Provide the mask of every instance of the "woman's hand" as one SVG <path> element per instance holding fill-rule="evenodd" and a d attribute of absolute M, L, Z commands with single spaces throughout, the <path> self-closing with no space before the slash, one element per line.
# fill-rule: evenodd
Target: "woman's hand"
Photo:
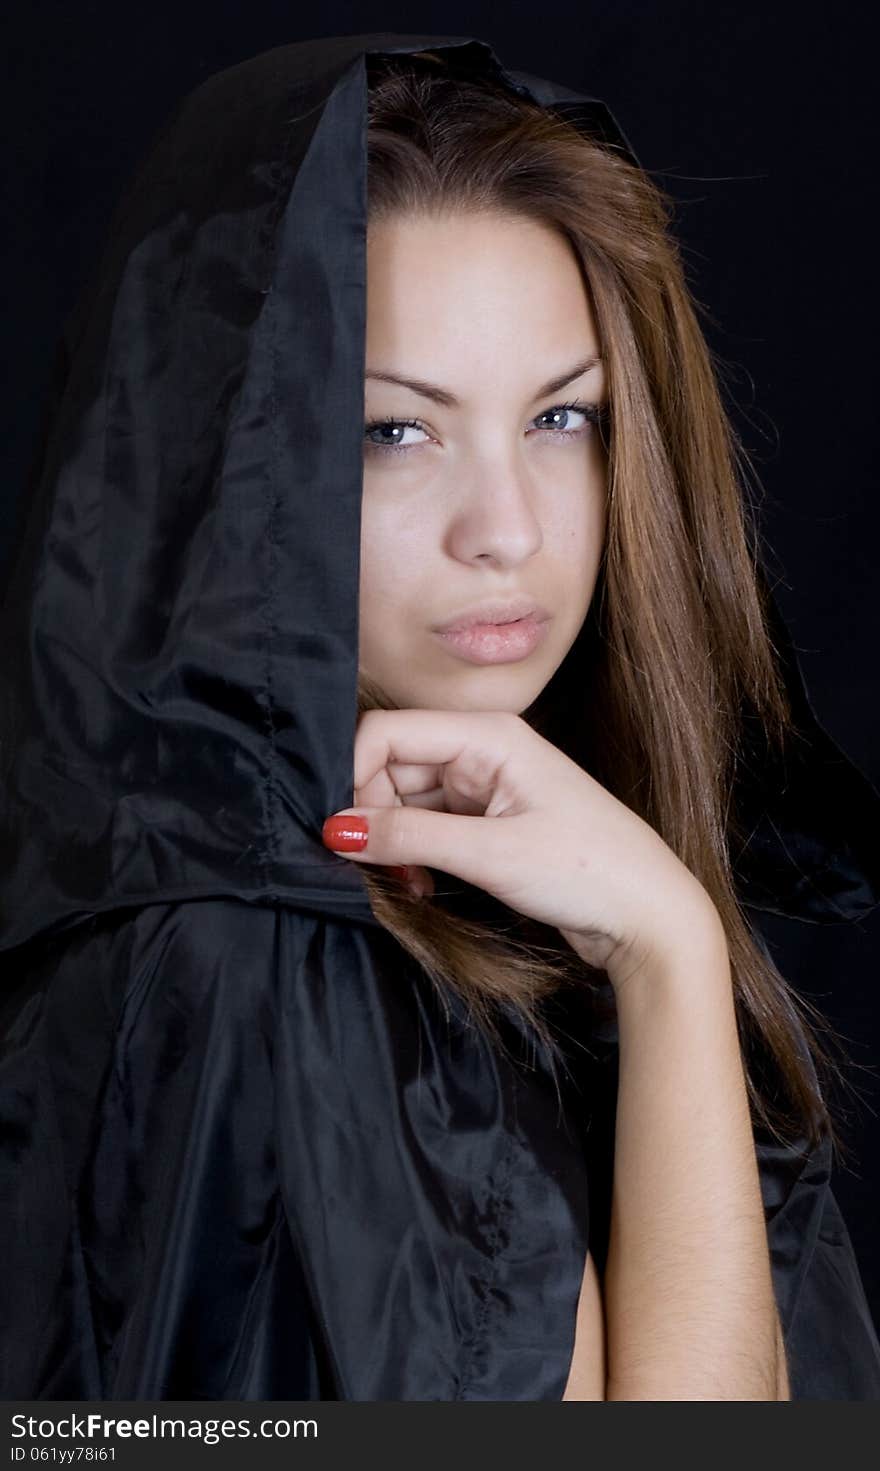
<path fill-rule="evenodd" d="M 615 988 L 643 966 L 686 947 L 697 926 L 720 926 L 720 918 L 705 889 L 652 828 L 516 714 L 406 709 L 367 711 L 358 724 L 354 754 L 354 808 L 343 809 L 324 825 L 324 843 L 358 862 L 410 866 L 410 879 L 432 891 L 428 865 L 478 886 L 523 915 L 556 927 L 585 961 L 605 970 Z M 368 837 L 361 847 L 357 838 L 354 816 L 368 819 Z"/>

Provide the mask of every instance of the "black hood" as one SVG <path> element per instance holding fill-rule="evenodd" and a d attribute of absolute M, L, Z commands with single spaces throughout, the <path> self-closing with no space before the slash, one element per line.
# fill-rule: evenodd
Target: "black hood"
<path fill-rule="evenodd" d="M 324 849 L 320 830 L 327 814 L 351 805 L 356 702 L 365 304 L 367 56 L 444 49 L 461 74 L 488 74 L 634 156 L 608 109 L 598 100 L 500 65 L 490 45 L 469 37 L 368 35 L 315 40 L 277 48 L 211 78 L 184 100 L 159 135 L 114 218 L 106 252 L 67 326 L 59 357 L 56 395 L 25 531 L 2 612 L 2 753 L 0 789 L 0 950 L 121 906 L 213 896 L 287 905 L 375 925 L 360 869 Z M 786 772 L 769 763 L 758 730 L 735 801 L 753 838 L 735 862 L 744 903 L 816 922 L 856 918 L 878 903 L 878 793 L 822 730 L 809 706 L 790 640 L 777 611 L 775 631 L 803 735 Z M 326 406 L 332 389 L 334 430 L 328 434 Z"/>

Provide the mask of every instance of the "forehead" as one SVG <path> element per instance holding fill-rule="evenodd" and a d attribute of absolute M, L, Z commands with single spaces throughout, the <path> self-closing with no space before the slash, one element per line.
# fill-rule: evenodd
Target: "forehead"
<path fill-rule="evenodd" d="M 536 374 L 549 363 L 549 370 L 600 348 L 589 293 L 576 253 L 561 233 L 540 222 L 509 214 L 471 212 L 438 216 L 394 216 L 371 225 L 367 236 L 367 348 L 374 366 L 409 368 L 441 381 L 470 368 L 477 376 L 490 367 L 495 374 L 531 365 Z"/>

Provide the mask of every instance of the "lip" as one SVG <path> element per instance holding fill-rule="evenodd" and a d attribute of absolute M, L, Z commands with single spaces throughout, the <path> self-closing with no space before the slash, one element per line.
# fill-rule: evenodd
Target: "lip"
<path fill-rule="evenodd" d="M 550 613 L 533 599 L 524 596 L 510 599 L 499 599 L 474 605 L 433 630 L 442 634 L 456 633 L 471 628 L 492 625 L 505 626 L 530 617 L 538 624 L 549 619 Z"/>
<path fill-rule="evenodd" d="M 505 622 L 472 622 L 464 626 L 434 630 L 450 652 L 470 663 L 482 665 L 512 663 L 527 658 L 543 641 L 550 627 L 549 617 L 539 617 L 533 613 L 525 617 Z"/>

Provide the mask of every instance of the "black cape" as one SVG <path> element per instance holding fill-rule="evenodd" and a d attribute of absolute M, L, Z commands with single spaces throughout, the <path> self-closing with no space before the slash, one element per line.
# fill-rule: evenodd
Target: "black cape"
<path fill-rule="evenodd" d="M 365 307 L 365 99 L 368 56 L 440 48 L 463 73 L 490 75 L 632 154 L 603 103 L 503 66 L 479 39 L 373 35 L 317 40 L 273 50 L 209 79 L 177 107 L 116 213 L 105 256 L 66 327 L 31 505 L 2 614 L 2 771 L 0 777 L 0 1392 L 5 1399 L 559 1400 L 571 1362 L 577 1301 L 588 1245 L 602 1269 L 607 1243 L 616 1077 L 615 1025 L 572 1054 L 561 1107 L 540 1049 L 526 1067 L 481 1040 L 455 1005 L 446 1017 L 428 979 L 373 917 L 359 868 L 323 848 L 323 818 L 353 802 Z M 751 838 L 735 859 L 743 903 L 819 923 L 857 918 L 878 903 L 878 793 L 817 725 L 781 618 L 775 628 L 804 737 L 788 770 L 769 764 L 758 734 L 737 798 Z M 761 1181 L 794 1399 L 880 1399 L 880 1352 L 849 1238 L 830 1190 L 827 1147 L 805 1159 L 759 1139 Z"/>

